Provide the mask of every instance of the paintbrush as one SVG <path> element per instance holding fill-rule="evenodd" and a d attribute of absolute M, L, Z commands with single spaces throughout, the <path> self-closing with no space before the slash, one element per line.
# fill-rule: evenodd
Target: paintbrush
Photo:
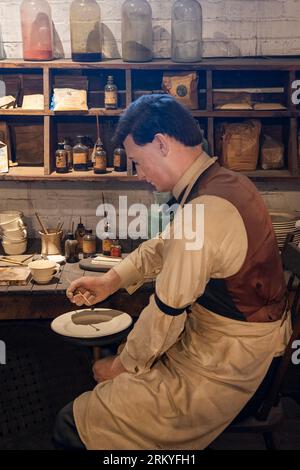
<path fill-rule="evenodd" d="M 18 261 L 12 260 L 8 258 L 3 257 L 3 258 L 0 259 L 1 262 L 14 264 L 15 265 L 24 266 L 23 263 Z"/>
<path fill-rule="evenodd" d="M 55 233 L 59 233 L 59 228 L 61 223 L 59 219 L 59 223 L 58 221 L 55 231 Z"/>
<path fill-rule="evenodd" d="M 79 294 L 85 301 L 90 307 L 91 305 L 91 310 L 94 310 L 95 306 L 91 304 L 84 294 L 80 292 L 80 291 L 76 289 L 74 292 L 75 294 Z M 89 323 L 88 326 L 89 326 L 96 330 L 96 331 L 100 331 L 100 329 L 99 329 L 92 324 Z M 71 280 L 67 278 L 67 283 L 68 281 L 70 285 L 72 281 Z M 75 314 L 79 315 L 79 313 L 75 308 Z"/>
<path fill-rule="evenodd" d="M 47 229 L 44 225 L 39 216 L 37 212 L 35 212 L 35 215 L 41 227 L 43 232 L 48 235 L 49 233 Z"/>
<path fill-rule="evenodd" d="M 94 310 L 95 306 L 92 304 L 90 302 L 83 293 L 81 293 L 77 288 L 74 292 L 75 295 L 80 295 L 91 308 L 91 310 Z M 70 285 L 72 282 L 69 278 L 67 278 L 67 283 L 68 281 Z"/>

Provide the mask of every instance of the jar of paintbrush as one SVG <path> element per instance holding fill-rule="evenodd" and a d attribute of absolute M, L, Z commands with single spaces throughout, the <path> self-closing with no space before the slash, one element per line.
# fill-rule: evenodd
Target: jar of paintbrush
<path fill-rule="evenodd" d="M 36 212 L 37 219 L 41 227 L 39 233 L 41 237 L 41 255 L 62 255 L 61 241 L 62 242 L 63 231 L 62 229 L 63 223 L 58 223 L 55 229 L 51 229 L 47 228 L 40 218 Z"/>

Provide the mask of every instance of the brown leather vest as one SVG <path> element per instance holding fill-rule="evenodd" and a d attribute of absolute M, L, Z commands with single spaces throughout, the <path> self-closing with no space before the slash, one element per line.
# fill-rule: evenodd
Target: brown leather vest
<path fill-rule="evenodd" d="M 224 279 L 211 279 L 208 283 L 204 292 L 197 302 L 215 313 L 239 320 L 253 322 L 266 322 L 275 321 L 281 318 L 284 312 L 286 303 L 286 287 L 281 260 L 270 216 L 263 200 L 255 186 L 248 178 L 241 174 L 226 169 L 215 163 L 210 167 L 199 177 L 187 198 L 187 202 L 199 196 L 206 195 L 216 196 L 225 199 L 235 206 L 242 218 L 245 226 L 248 238 L 248 249 L 245 261 L 237 274 Z"/>

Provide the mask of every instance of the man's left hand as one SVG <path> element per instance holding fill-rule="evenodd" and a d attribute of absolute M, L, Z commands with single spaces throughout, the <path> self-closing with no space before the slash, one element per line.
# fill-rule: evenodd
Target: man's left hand
<path fill-rule="evenodd" d="M 98 383 L 103 381 L 112 379 L 124 372 L 126 372 L 126 370 L 123 366 L 118 356 L 113 356 L 98 360 L 94 363 L 93 368 L 93 372 L 94 378 Z"/>

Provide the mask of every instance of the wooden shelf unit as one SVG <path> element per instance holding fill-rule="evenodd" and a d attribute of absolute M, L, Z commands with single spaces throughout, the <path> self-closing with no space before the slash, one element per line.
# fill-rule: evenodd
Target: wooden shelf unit
<path fill-rule="evenodd" d="M 66 174 L 61 174 L 54 171 L 49 174 L 45 174 L 43 167 L 35 167 L 18 166 L 10 168 L 9 173 L 2 174 L 0 178 L 2 180 L 29 181 L 100 181 L 98 180 L 105 181 L 137 181 L 137 175 L 128 175 L 127 172 L 115 172 L 112 168 L 108 168 L 107 174 L 95 174 L 92 169 L 86 172 L 77 171 L 73 171 Z"/>
<path fill-rule="evenodd" d="M 126 63 L 121 60 L 107 60 L 97 63 L 77 63 L 70 60 L 56 60 L 49 62 L 29 62 L 21 60 L 0 60 L 0 70 L 6 74 L 20 73 L 39 70 L 43 81 L 44 101 L 44 110 L 22 110 L 22 108 L 0 110 L 0 120 L 10 119 L 14 115 L 18 121 L 26 122 L 27 117 L 40 116 L 44 124 L 44 167 L 11 167 L 9 173 L 0 175 L 0 180 L 8 180 L 93 181 L 137 181 L 137 177 L 133 175 L 132 166 L 129 161 L 127 173 L 110 172 L 104 175 L 95 175 L 93 171 L 85 172 L 71 172 L 67 174 L 56 174 L 55 169 L 56 126 L 59 121 L 77 119 L 81 119 L 83 123 L 96 116 L 100 116 L 100 128 L 102 119 L 118 119 L 125 107 L 115 110 L 107 110 L 103 108 L 92 108 L 85 112 L 78 111 L 56 112 L 50 110 L 50 104 L 55 74 L 65 73 L 66 75 L 82 71 L 87 74 L 108 73 L 115 73 L 124 74 L 125 90 L 119 90 L 124 102 L 124 106 L 128 106 L 134 98 L 134 93 L 143 93 L 142 89 L 134 88 L 137 75 L 142 73 L 150 79 L 157 74 L 156 81 L 157 87 L 161 79 L 162 73 L 166 71 L 199 71 L 203 83 L 199 85 L 200 93 L 205 101 L 205 105 L 202 109 L 192 111 L 193 116 L 200 120 L 200 124 L 204 125 L 206 136 L 213 153 L 215 148 L 215 133 L 216 123 L 222 119 L 237 120 L 254 118 L 277 120 L 285 123 L 286 155 L 286 168 L 282 170 L 259 170 L 246 173 L 249 177 L 258 180 L 300 179 L 300 162 L 298 158 L 297 148 L 298 118 L 300 121 L 300 111 L 291 101 L 292 91 L 292 84 L 300 70 L 300 58 L 279 57 L 269 58 L 209 59 L 197 63 L 183 64 L 175 63 L 170 60 L 158 60 L 148 63 Z M 219 73 L 230 73 L 246 77 L 248 71 L 259 74 L 264 73 L 282 74 L 284 79 L 282 84 L 286 102 L 286 109 L 273 111 L 241 110 L 214 110 L 213 94 L 215 77 Z M 143 90 L 150 93 L 152 88 Z"/>

